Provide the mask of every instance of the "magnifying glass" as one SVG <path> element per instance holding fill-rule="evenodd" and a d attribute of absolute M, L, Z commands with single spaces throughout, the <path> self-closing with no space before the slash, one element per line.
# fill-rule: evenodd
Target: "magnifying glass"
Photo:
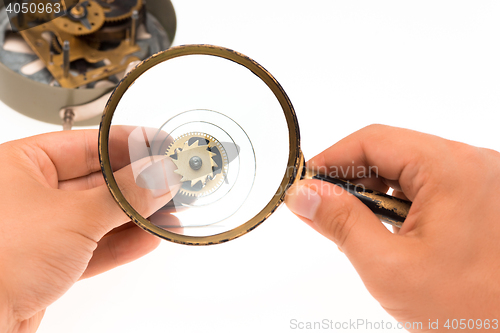
<path fill-rule="evenodd" d="M 116 88 L 106 106 L 99 132 L 99 153 L 102 171 L 107 185 L 115 200 L 132 221 L 147 231 L 169 241 L 191 245 L 206 245 L 222 243 L 236 238 L 252 230 L 268 218 L 284 201 L 286 190 L 299 179 L 318 179 L 336 184 L 359 198 L 384 222 L 400 227 L 408 213 L 411 203 L 343 180 L 316 173 L 306 168 L 300 145 L 299 125 L 292 105 L 284 90 L 273 76 L 255 61 L 240 53 L 222 47 L 207 45 L 184 45 L 159 53 L 144 61 L 126 76 Z"/>

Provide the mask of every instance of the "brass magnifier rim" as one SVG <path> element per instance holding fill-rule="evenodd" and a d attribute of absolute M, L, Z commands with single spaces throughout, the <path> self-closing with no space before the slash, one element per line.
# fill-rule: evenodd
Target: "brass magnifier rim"
<path fill-rule="evenodd" d="M 112 94 L 107 104 L 103 114 L 99 132 L 98 148 L 101 168 L 105 181 L 114 199 L 131 220 L 144 230 L 166 240 L 187 245 L 207 245 L 223 243 L 241 236 L 254 229 L 269 217 L 281 204 L 284 200 L 286 191 L 300 174 L 303 162 L 303 158 L 300 148 L 300 138 L 298 121 L 293 107 L 287 95 L 276 79 L 265 69 L 251 58 L 230 49 L 218 46 L 198 44 L 174 47 L 159 53 L 142 62 L 121 81 Z M 231 230 L 219 234 L 208 236 L 188 236 L 174 233 L 158 227 L 139 214 L 126 199 L 119 189 L 111 168 L 108 148 L 109 136 L 113 115 L 123 95 L 134 82 L 145 72 L 156 65 L 171 59 L 189 55 L 208 55 L 223 58 L 244 66 L 260 78 L 271 90 L 278 100 L 285 115 L 289 132 L 289 152 L 287 168 L 279 187 L 272 199 L 261 211 L 248 221 Z"/>

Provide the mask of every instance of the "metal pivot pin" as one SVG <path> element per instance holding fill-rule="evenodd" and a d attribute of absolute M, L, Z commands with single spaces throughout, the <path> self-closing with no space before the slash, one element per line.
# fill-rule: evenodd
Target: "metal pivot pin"
<path fill-rule="evenodd" d="M 137 34 L 137 23 L 139 19 L 139 12 L 136 10 L 134 10 L 132 14 L 132 18 L 130 34 L 130 45 L 133 46 L 136 44 Z"/>
<path fill-rule="evenodd" d="M 70 45 L 69 41 L 64 41 L 63 48 L 63 64 L 64 76 L 66 79 L 69 75 L 70 63 Z"/>
<path fill-rule="evenodd" d="M 201 158 L 197 156 L 193 156 L 189 161 L 189 163 L 190 167 L 194 170 L 199 170 L 202 166 L 203 163 Z"/>

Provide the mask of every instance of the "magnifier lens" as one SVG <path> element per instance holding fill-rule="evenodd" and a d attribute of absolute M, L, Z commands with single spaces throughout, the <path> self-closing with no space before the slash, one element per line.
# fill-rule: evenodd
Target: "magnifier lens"
<path fill-rule="evenodd" d="M 290 127 L 280 102 L 266 83 L 246 67 L 230 60 L 213 55 L 191 54 L 168 59 L 146 70 L 125 90 L 112 115 L 109 131 L 108 150 L 110 163 L 118 189 L 132 209 L 126 209 L 129 215 L 145 219 L 152 224 L 143 227 L 165 238 L 164 231 L 177 235 L 204 237 L 222 234 L 246 223 L 254 218 L 266 208 L 276 195 L 283 193 L 283 180 L 290 162 Z"/>

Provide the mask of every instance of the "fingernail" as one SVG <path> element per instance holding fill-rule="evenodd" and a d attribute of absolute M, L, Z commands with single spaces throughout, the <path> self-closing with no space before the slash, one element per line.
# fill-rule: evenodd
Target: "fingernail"
<path fill-rule="evenodd" d="M 321 203 L 321 197 L 316 191 L 309 187 L 304 185 L 293 185 L 287 192 L 285 202 L 289 209 L 294 213 L 308 219 L 313 220 L 315 215 L 318 208 Z"/>
<path fill-rule="evenodd" d="M 151 193 L 154 198 L 158 198 L 169 193 L 171 191 L 169 185 L 166 173 L 167 171 L 163 162 L 164 161 L 158 161 L 153 163 L 144 169 L 138 176 L 136 180 L 137 185 L 142 188 L 149 189 Z"/>

